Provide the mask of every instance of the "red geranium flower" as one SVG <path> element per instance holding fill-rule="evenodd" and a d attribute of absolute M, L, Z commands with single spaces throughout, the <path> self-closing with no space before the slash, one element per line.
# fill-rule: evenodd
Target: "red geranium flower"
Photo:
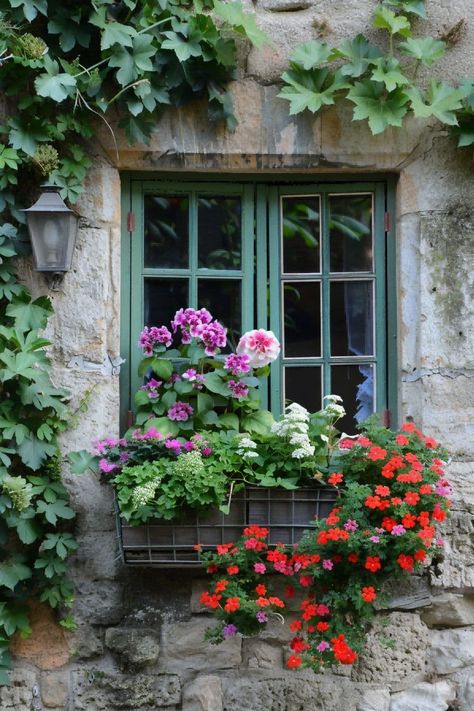
<path fill-rule="evenodd" d="M 370 586 L 367 586 L 362 588 L 361 595 L 364 601 L 368 603 L 374 601 L 377 597 L 374 587 Z"/>
<path fill-rule="evenodd" d="M 229 612 L 233 612 L 239 609 L 240 607 L 240 599 L 237 597 L 230 597 L 226 602 L 224 608 L 225 611 Z"/>
<path fill-rule="evenodd" d="M 239 571 L 239 567 L 236 565 L 232 565 L 227 567 L 227 572 L 229 575 L 233 575 L 238 573 Z"/>
<path fill-rule="evenodd" d="M 380 560 L 381 559 L 377 556 L 369 556 L 366 558 L 365 567 L 366 569 L 372 571 L 370 572 L 375 572 L 382 568 Z"/>
<path fill-rule="evenodd" d="M 301 657 L 300 657 L 296 655 L 292 655 L 288 658 L 287 662 L 287 666 L 290 668 L 296 668 L 300 666 L 302 662 Z"/>

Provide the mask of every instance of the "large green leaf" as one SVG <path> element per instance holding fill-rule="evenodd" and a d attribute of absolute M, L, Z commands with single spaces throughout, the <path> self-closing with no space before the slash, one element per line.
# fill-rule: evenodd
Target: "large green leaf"
<path fill-rule="evenodd" d="M 98 459 L 98 457 L 85 450 L 79 450 L 81 451 L 70 452 L 68 455 L 68 459 L 70 463 L 70 471 L 74 474 L 81 474 L 89 470 L 95 471 Z"/>
<path fill-rule="evenodd" d="M 28 294 L 24 293 L 14 300 L 7 306 L 6 314 L 14 319 L 16 328 L 25 331 L 32 329 L 41 329 L 45 328 L 49 317 L 54 312 L 49 297 L 45 296 L 40 297 L 32 302 Z"/>
<path fill-rule="evenodd" d="M 290 115 L 294 115 L 307 109 L 313 113 L 317 112 L 325 105 L 334 105 L 337 92 L 350 86 L 338 71 L 333 73 L 327 68 L 306 71 L 299 65 L 292 63 L 290 70 L 283 74 L 282 78 L 287 84 L 277 96 L 290 101 Z"/>
<path fill-rule="evenodd" d="M 12 560 L 0 563 L 0 586 L 4 586 L 13 591 L 18 583 L 30 578 L 32 577 L 32 572 L 30 568 L 22 563 Z"/>
<path fill-rule="evenodd" d="M 43 514 L 48 522 L 54 525 L 56 525 L 58 518 L 71 519 L 75 517 L 75 513 L 63 500 L 58 500 L 53 503 L 48 503 L 40 499 L 36 504 L 38 513 Z"/>
<path fill-rule="evenodd" d="M 364 35 L 359 34 L 353 39 L 347 39 L 343 41 L 339 48 L 333 50 L 332 58 L 341 58 L 349 60 L 349 63 L 342 65 L 340 70 L 342 75 L 357 78 L 366 72 L 369 66 L 373 64 L 375 59 L 381 57 L 381 51 L 371 44 Z"/>
<path fill-rule="evenodd" d="M 119 68 L 116 75 L 119 83 L 123 86 L 127 85 L 138 79 L 145 72 L 150 72 L 154 69 L 151 59 L 156 53 L 156 49 L 153 45 L 153 37 L 150 35 L 139 35 L 134 37 L 131 43 L 131 50 L 118 44 L 113 48 L 113 52 L 109 60 L 109 66 Z"/>
<path fill-rule="evenodd" d="M 403 87 L 410 83 L 410 81 L 403 72 L 398 59 L 386 57 L 388 58 L 379 58 L 374 63 L 374 68 L 372 74 L 372 79 L 378 82 L 382 82 L 385 86 L 388 92 L 392 92 L 398 87 Z"/>
<path fill-rule="evenodd" d="M 274 420 L 272 414 L 268 411 L 264 410 L 260 410 L 242 419 L 241 426 L 241 431 L 254 432 L 265 435 L 269 433 Z"/>
<path fill-rule="evenodd" d="M 11 636 L 18 631 L 23 638 L 32 632 L 29 623 L 29 608 L 25 605 L 19 604 L 9 600 L 10 601 L 0 603 L 0 625 L 4 630 L 6 635 Z"/>
<path fill-rule="evenodd" d="M 18 452 L 24 464 L 34 471 L 38 470 L 46 459 L 57 453 L 57 447 L 53 444 L 41 441 L 36 437 L 32 436 L 25 439 L 18 447 Z"/>
<path fill-rule="evenodd" d="M 58 103 L 73 95 L 76 85 L 76 79 L 72 75 L 65 72 L 60 72 L 59 64 L 53 60 L 49 60 L 44 62 L 46 71 L 38 76 L 34 82 L 36 90 L 39 96 L 51 99 Z"/>
<path fill-rule="evenodd" d="M 411 24 L 407 17 L 396 14 L 384 5 L 378 5 L 375 11 L 373 24 L 375 28 L 385 29 L 392 35 L 399 34 L 405 37 L 409 37 L 411 34 Z"/>
<path fill-rule="evenodd" d="M 149 430 L 150 428 L 154 428 L 164 436 L 169 435 L 176 436 L 179 432 L 179 425 L 175 422 L 170 420 L 166 417 L 161 417 L 159 418 L 153 418 L 146 421 L 145 431 Z"/>
<path fill-rule="evenodd" d="M 172 31 L 167 31 L 163 33 L 167 38 L 162 43 L 162 49 L 167 49 L 174 52 L 180 62 L 184 62 L 193 57 L 199 57 L 202 53 L 201 45 L 198 39 L 194 37 L 186 37 L 179 33 Z"/>
<path fill-rule="evenodd" d="M 33 518 L 20 518 L 16 526 L 17 533 L 19 538 L 24 545 L 29 545 L 39 538 L 42 530 L 38 522 Z"/>
<path fill-rule="evenodd" d="M 25 18 L 28 22 L 32 22 L 37 16 L 38 12 L 44 15 L 47 15 L 48 7 L 47 0 L 9 0 L 9 4 L 14 8 L 22 8 Z"/>
<path fill-rule="evenodd" d="M 261 48 L 265 43 L 269 43 L 269 39 L 265 33 L 257 26 L 255 15 L 244 12 L 240 1 L 236 1 L 228 3 L 221 2 L 221 0 L 214 0 L 214 11 L 218 17 L 230 25 L 237 32 L 246 36 L 256 47 Z"/>
<path fill-rule="evenodd" d="M 398 9 L 402 10 L 404 12 L 418 15 L 420 17 L 425 18 L 426 16 L 425 0 L 383 0 L 383 5 L 389 5 Z"/>
<path fill-rule="evenodd" d="M 389 126 L 401 127 L 403 118 L 408 110 L 407 106 L 408 98 L 407 93 L 400 89 L 387 93 L 384 84 L 368 80 L 364 80 L 356 83 L 348 93 L 347 98 L 355 104 L 354 115 L 354 120 L 368 120 L 369 126 L 373 134 L 381 133 Z"/>
<path fill-rule="evenodd" d="M 34 379 L 38 376 L 38 371 L 35 367 L 37 363 L 37 358 L 35 354 L 22 352 L 18 353 L 14 353 L 6 350 L 0 354 L 0 381 L 3 382 L 21 377 L 29 379 Z"/>
<path fill-rule="evenodd" d="M 298 46 L 291 56 L 291 61 L 302 65 L 305 70 L 309 70 L 317 67 L 327 62 L 331 54 L 331 49 L 328 44 L 317 40 L 312 40 L 310 41 Z"/>
<path fill-rule="evenodd" d="M 413 86 L 407 92 L 410 99 L 412 108 L 415 116 L 421 118 L 427 118 L 431 116 L 435 116 L 443 123 L 450 125 L 457 125 L 458 121 L 455 112 L 462 108 L 462 101 L 466 96 L 466 88 L 454 88 L 443 82 L 438 82 L 432 79 L 425 96 L 422 95 L 419 89 Z"/>
<path fill-rule="evenodd" d="M 423 37 L 419 38 L 409 38 L 404 42 L 399 45 L 401 51 L 406 55 L 414 58 L 426 66 L 430 66 L 441 58 L 444 54 L 447 46 L 445 42 L 440 40 L 436 40 L 431 37 Z"/>

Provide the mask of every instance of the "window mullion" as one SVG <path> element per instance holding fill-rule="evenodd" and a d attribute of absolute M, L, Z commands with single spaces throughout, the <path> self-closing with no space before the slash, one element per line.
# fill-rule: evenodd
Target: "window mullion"
<path fill-rule="evenodd" d="M 323 380 L 322 395 L 323 397 L 331 392 L 331 379 L 330 358 L 331 354 L 330 331 L 330 282 L 329 278 L 330 258 L 330 226 L 329 221 L 330 217 L 329 206 L 329 201 L 327 193 L 323 192 L 321 195 L 321 233 L 322 247 L 321 251 L 322 259 L 322 284 L 321 288 L 322 292 L 321 303 L 322 312 L 321 316 L 322 320 L 322 355 L 324 364 L 323 367 Z"/>
<path fill-rule="evenodd" d="M 189 210 L 189 266 L 190 270 L 189 287 L 189 306 L 193 308 L 198 308 L 198 283 L 197 278 L 198 256 L 198 200 L 196 191 L 193 190 L 190 195 Z"/>
<path fill-rule="evenodd" d="M 268 198 L 269 210 L 268 214 L 269 256 L 270 315 L 270 328 L 281 343 L 282 341 L 281 287 L 281 206 L 278 187 L 269 187 L 268 192 Z M 283 359 L 282 357 L 271 365 L 271 408 L 274 415 L 278 417 L 282 408 L 282 397 Z"/>

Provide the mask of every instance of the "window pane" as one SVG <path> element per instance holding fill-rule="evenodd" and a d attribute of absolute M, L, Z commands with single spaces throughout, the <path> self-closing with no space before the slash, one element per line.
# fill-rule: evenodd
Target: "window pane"
<path fill-rule="evenodd" d="M 240 269 L 241 265 L 241 198 L 215 197 L 202 197 L 198 198 L 198 263 L 200 268 L 223 269 Z"/>
<path fill-rule="evenodd" d="M 330 197 L 330 268 L 332 272 L 372 271 L 373 257 L 372 222 L 372 195 L 340 195 Z"/>
<path fill-rule="evenodd" d="M 242 324 L 241 317 L 241 281 L 236 279 L 199 279 L 198 284 L 198 308 L 205 308 L 228 329 L 227 337 L 230 350 L 235 348 L 241 335 Z"/>
<path fill-rule="evenodd" d="M 284 367 L 285 397 L 285 404 L 295 401 L 312 412 L 318 411 L 321 407 L 321 367 Z"/>
<path fill-rule="evenodd" d="M 320 282 L 284 282 L 283 286 L 284 350 L 285 357 L 316 357 L 321 355 L 321 326 L 320 303 Z"/>
<path fill-rule="evenodd" d="M 187 307 L 189 303 L 188 286 L 188 279 L 174 279 L 145 279 L 144 290 L 144 325 L 151 326 L 159 326 L 163 324 L 168 326 L 178 309 Z"/>
<path fill-rule="evenodd" d="M 189 243 L 188 230 L 189 219 L 188 215 L 189 201 L 187 196 L 174 196 L 146 195 L 144 199 L 144 266 L 151 268 L 188 268 Z"/>
<path fill-rule="evenodd" d="M 337 422 L 337 428 L 349 434 L 355 433 L 356 424 L 362 422 L 374 412 L 374 367 L 370 364 L 363 364 L 358 366 L 340 365 L 331 367 L 331 392 L 343 398 L 343 402 L 347 415 Z"/>
<path fill-rule="evenodd" d="M 332 356 L 350 356 L 373 355 L 373 281 L 348 281 L 346 282 L 331 282 L 330 289 L 330 316 L 331 352 Z"/>
<path fill-rule="evenodd" d="M 282 197 L 283 265 L 283 273 L 320 273 L 320 204 L 318 196 L 310 196 L 306 197 Z"/>

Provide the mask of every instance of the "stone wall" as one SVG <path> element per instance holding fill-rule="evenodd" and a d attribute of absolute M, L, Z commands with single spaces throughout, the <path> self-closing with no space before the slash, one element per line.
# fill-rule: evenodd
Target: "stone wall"
<path fill-rule="evenodd" d="M 455 487 L 453 515 L 444 527 L 445 559 L 427 578 L 416 580 L 405 590 L 397 590 L 368 641 L 366 652 L 354 668 L 320 675 L 284 670 L 288 630 L 277 623 L 257 639 L 233 639 L 216 648 L 203 643 L 203 630 L 210 621 L 195 602 L 203 582 L 198 573 L 123 567 L 119 558 L 111 491 L 92 475 L 65 476 L 78 517 L 77 530 L 80 546 L 70 568 L 76 585 L 75 615 L 79 628 L 71 635 L 55 625 L 51 613 L 41 606 L 35 607 L 32 638 L 15 642 L 14 685 L 0 690 L 0 709 L 7 711 L 53 710 L 58 711 L 316 711 L 470 711 L 474 706 L 474 547 L 472 474 L 474 467 L 474 330 L 473 325 L 474 173 L 470 151 L 459 152 L 436 122 L 413 121 L 374 139 L 363 123 L 351 123 L 351 108 L 344 104 L 319 116 L 291 118 L 275 84 L 295 43 L 323 35 L 331 42 L 368 29 L 368 17 L 376 0 L 257 0 L 258 23 L 278 42 L 260 52 L 243 43 L 238 78 L 233 87 L 239 126 L 233 134 L 207 123 L 204 105 L 166 112 L 158 123 L 151 145 L 128 146 L 118 130 L 120 153 L 118 162 L 108 130 L 100 126 L 90 150 L 95 162 L 79 206 L 81 226 L 72 269 L 59 292 L 52 293 L 56 313 L 47 333 L 54 342 L 54 382 L 71 388 L 74 403 L 93 387 L 88 413 L 64 439 L 65 451 L 86 447 L 97 437 L 118 431 L 119 382 L 110 364 L 119 354 L 120 230 L 120 171 L 232 172 L 307 172 L 319 175 L 372 173 L 397 174 L 397 229 L 400 410 L 448 445 L 454 457 L 449 473 Z M 470 26 L 437 70 L 444 79 L 471 75 L 474 69 L 474 26 Z M 471 0 L 428 0 L 431 30 L 435 36 L 460 19 L 471 19 Z M 34 294 L 46 293 L 45 283 L 24 264 L 24 277 Z"/>

